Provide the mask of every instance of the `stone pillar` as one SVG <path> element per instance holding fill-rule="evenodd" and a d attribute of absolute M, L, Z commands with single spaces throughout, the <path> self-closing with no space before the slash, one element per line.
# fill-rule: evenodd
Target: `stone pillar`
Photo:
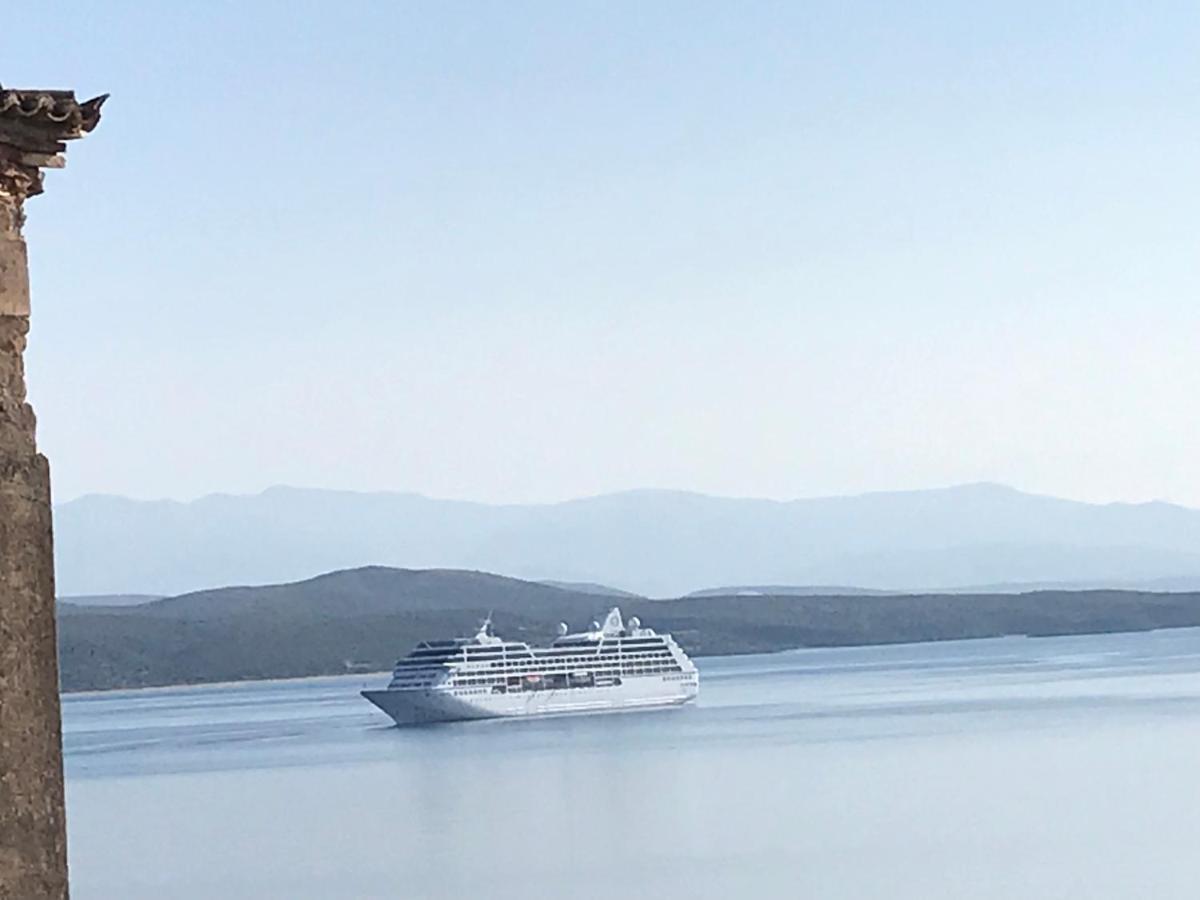
<path fill-rule="evenodd" d="M 0 88 L 0 899 L 66 898 L 68 894 L 60 718 L 58 685 L 50 489 L 48 462 L 36 450 L 34 414 L 26 399 L 23 353 L 29 328 L 30 301 L 26 246 L 22 234 L 25 198 L 41 192 L 43 167 L 60 167 L 62 141 L 78 137 L 95 126 L 103 98 L 80 105 L 70 92 L 13 91 Z"/>

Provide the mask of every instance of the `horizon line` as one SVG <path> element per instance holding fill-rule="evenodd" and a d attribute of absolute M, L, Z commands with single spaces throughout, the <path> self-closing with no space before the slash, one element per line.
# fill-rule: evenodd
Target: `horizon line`
<path fill-rule="evenodd" d="M 256 491 L 239 492 L 215 491 L 184 499 L 168 497 L 140 497 L 108 492 L 87 492 L 53 504 L 56 509 L 87 500 L 117 500 L 140 504 L 166 504 L 186 506 L 208 500 L 258 498 L 274 492 L 286 491 L 363 496 L 384 496 L 416 498 L 433 502 L 502 508 L 507 507 L 550 507 L 639 494 L 673 495 L 736 502 L 755 502 L 785 505 L 793 503 L 856 499 L 891 495 L 944 493 L 972 490 L 989 490 L 1036 498 L 1100 507 L 1114 506 L 1135 507 L 1160 505 L 1195 511 L 1200 509 L 1181 502 L 1156 498 L 1135 501 L 1125 500 L 1096 501 L 1027 490 L 997 481 L 981 480 L 914 488 L 878 489 L 837 494 L 817 494 L 783 498 L 712 493 L 686 488 L 642 487 L 627 488 L 544 501 L 491 501 L 433 495 L 414 490 L 390 489 L 363 489 L 273 484 Z"/>

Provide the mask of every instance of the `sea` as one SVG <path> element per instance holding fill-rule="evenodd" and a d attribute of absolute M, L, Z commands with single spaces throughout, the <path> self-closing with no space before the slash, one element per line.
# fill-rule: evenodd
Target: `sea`
<path fill-rule="evenodd" d="M 955 898 L 1188 898 L 1200 895 L 1200 628 L 1131 634 L 1005 639 L 797 651 L 699 660 L 702 692 L 696 705 L 674 710 L 524 721 L 487 721 L 399 729 L 357 695 L 360 688 L 385 686 L 387 674 L 67 695 L 64 710 L 71 881 L 73 900 L 309 898 L 485 898 L 489 900 L 767 898 Z"/>

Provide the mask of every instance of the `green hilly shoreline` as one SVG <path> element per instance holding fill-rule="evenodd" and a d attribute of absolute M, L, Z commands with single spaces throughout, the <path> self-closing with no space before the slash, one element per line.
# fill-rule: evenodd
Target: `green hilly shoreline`
<path fill-rule="evenodd" d="M 777 651 L 783 649 L 929 641 L 1019 635 L 1039 636 L 1200 626 L 1200 593 L 1155 593 L 1117 590 L 1032 592 L 1021 594 L 775 595 L 695 596 L 669 600 L 612 598 L 570 588 L 463 570 L 414 570 L 368 567 L 332 573 L 292 584 L 208 590 L 131 606 L 59 605 L 60 681 L 65 692 L 332 674 L 387 669 L 418 640 L 471 633 L 490 611 L 499 635 L 537 642 L 550 641 L 560 620 L 581 628 L 615 603 L 653 628 L 672 633 L 689 652 L 698 656 Z"/>

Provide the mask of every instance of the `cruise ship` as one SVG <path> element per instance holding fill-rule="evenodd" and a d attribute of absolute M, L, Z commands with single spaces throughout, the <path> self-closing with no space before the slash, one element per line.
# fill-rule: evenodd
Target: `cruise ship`
<path fill-rule="evenodd" d="M 362 690 L 362 695 L 400 725 L 501 717 L 542 716 L 650 709 L 681 705 L 696 698 L 699 686 L 698 669 L 671 636 L 643 627 L 635 616 L 625 623 L 618 608 L 612 608 L 602 625 L 593 621 L 591 630 L 570 634 L 565 624 L 559 626 L 559 637 L 548 647 L 540 648 L 521 642 L 506 641 L 492 633 L 490 616 L 472 638 L 422 642 L 397 663 L 387 690 Z"/>

